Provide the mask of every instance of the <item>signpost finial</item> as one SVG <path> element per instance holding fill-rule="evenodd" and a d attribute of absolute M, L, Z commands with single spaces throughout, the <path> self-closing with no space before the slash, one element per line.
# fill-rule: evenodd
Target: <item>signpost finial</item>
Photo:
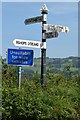
<path fill-rule="evenodd" d="M 48 14 L 48 9 L 45 3 L 42 7 L 41 12 L 43 14 Z"/>

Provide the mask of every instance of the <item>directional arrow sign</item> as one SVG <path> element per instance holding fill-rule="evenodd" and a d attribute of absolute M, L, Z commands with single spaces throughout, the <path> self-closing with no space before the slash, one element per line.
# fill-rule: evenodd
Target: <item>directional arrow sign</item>
<path fill-rule="evenodd" d="M 47 39 L 51 38 L 55 38 L 58 37 L 58 32 L 54 31 L 56 32 L 50 32 L 46 33 L 46 37 Z"/>
<path fill-rule="evenodd" d="M 50 25 L 46 24 L 48 25 L 44 25 L 44 28 L 48 30 L 60 32 L 69 32 L 69 28 L 65 26 L 55 25 Z"/>
<path fill-rule="evenodd" d="M 25 19 L 24 23 L 27 25 L 35 23 L 42 22 L 42 16 L 40 16 L 36 17 L 27 19 Z"/>
<path fill-rule="evenodd" d="M 27 40 L 15 39 L 14 38 L 13 43 L 15 46 L 23 47 L 27 47 L 38 48 L 46 48 L 46 43 L 44 43 L 46 42 L 42 43 L 39 41 L 35 41 Z"/>

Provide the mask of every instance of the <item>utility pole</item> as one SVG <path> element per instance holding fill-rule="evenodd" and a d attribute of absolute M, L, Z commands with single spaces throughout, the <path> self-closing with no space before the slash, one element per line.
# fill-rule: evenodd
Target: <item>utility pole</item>
<path fill-rule="evenodd" d="M 41 48 L 41 83 L 42 87 L 44 87 L 46 82 L 46 48 Z M 41 12 L 42 16 L 42 44 L 46 44 L 46 30 L 44 26 L 45 25 L 47 24 L 47 20 L 46 17 L 47 19 L 46 14 L 48 14 L 48 10 L 45 4 L 42 6 Z"/>

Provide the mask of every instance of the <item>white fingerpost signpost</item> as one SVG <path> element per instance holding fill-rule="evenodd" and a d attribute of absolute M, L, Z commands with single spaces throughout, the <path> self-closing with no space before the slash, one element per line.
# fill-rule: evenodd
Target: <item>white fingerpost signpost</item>
<path fill-rule="evenodd" d="M 69 32 L 69 28 L 67 26 L 55 25 L 47 24 L 47 18 L 48 10 L 46 5 L 44 4 L 42 7 L 41 12 L 42 16 L 38 16 L 33 18 L 25 19 L 24 23 L 26 24 L 24 25 L 28 25 L 36 23 L 42 22 L 42 42 L 38 41 L 29 40 L 15 39 L 14 39 L 13 43 L 15 46 L 22 47 L 27 47 L 40 48 L 41 50 L 41 85 L 43 88 L 46 84 L 46 39 L 55 38 L 57 38 L 59 34 L 59 32 Z M 21 69 L 19 69 L 19 72 L 21 72 Z M 50 32 L 47 32 L 48 31 Z M 21 76 L 20 77 L 21 79 Z M 20 85 L 19 86 L 20 88 Z"/>
<path fill-rule="evenodd" d="M 42 48 L 44 49 L 41 49 L 41 83 L 42 87 L 44 87 L 46 82 L 46 49 Z M 44 4 L 41 10 L 42 18 L 43 18 L 42 21 L 42 43 L 46 43 L 46 29 L 44 29 L 44 25 L 46 25 L 47 21 L 47 15 L 45 14 L 48 14 L 48 10 L 45 4 Z"/>

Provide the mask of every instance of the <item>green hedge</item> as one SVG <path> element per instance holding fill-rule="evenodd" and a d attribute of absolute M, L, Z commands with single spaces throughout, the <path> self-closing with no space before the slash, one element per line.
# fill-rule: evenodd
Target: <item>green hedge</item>
<path fill-rule="evenodd" d="M 3 80 L 2 98 L 2 115 L 3 120 L 80 120 L 79 95 L 79 84 L 75 81 L 77 80 L 70 80 L 66 78 L 62 75 L 58 75 L 56 76 L 52 75 L 48 75 L 47 78 L 46 87 L 44 88 L 42 88 L 40 84 L 40 80 L 37 76 L 34 80 L 28 80 L 22 81 L 21 85 L 21 89 L 19 90 L 17 85 L 15 81 L 16 81 L 15 79 L 7 80 Z"/>

